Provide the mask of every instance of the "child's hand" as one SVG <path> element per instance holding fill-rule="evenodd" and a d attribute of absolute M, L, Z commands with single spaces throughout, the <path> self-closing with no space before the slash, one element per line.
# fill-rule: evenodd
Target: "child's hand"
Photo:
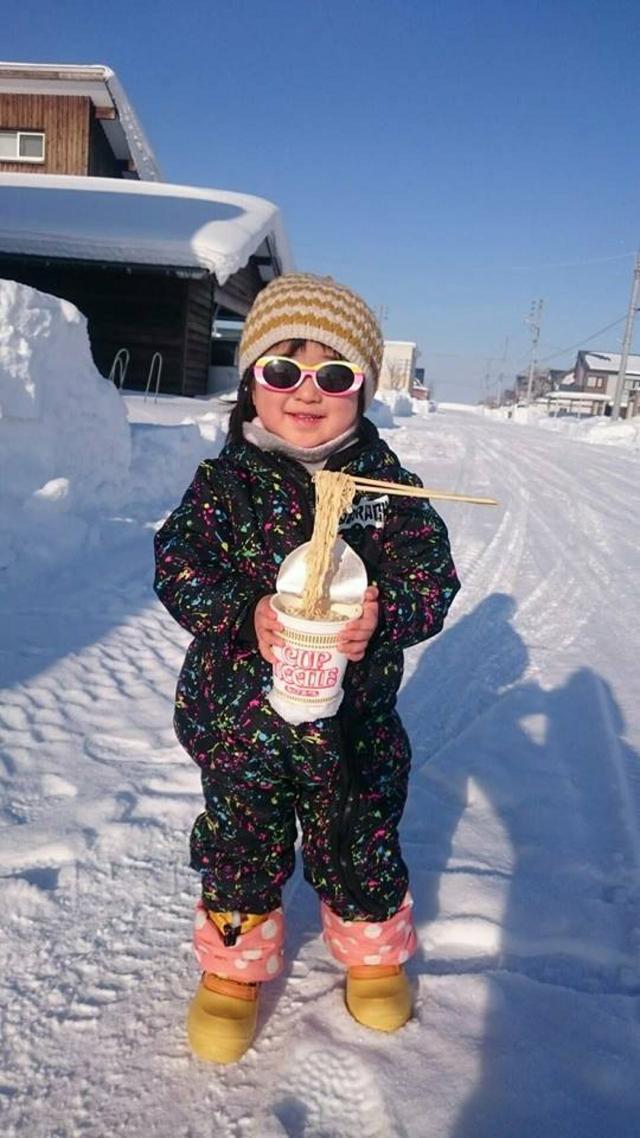
<path fill-rule="evenodd" d="M 273 664 L 277 662 L 272 650 L 274 645 L 282 646 L 284 642 L 277 634 L 283 631 L 283 627 L 279 622 L 279 618 L 270 605 L 271 596 L 265 596 L 259 601 L 254 613 L 254 624 L 260 653 L 267 662 Z"/>
<path fill-rule="evenodd" d="M 361 616 L 348 624 L 340 635 L 337 645 L 338 650 L 347 656 L 348 661 L 357 662 L 363 659 L 368 643 L 378 624 L 379 617 L 378 588 L 370 585 L 365 592 L 363 600 L 363 612 Z"/>

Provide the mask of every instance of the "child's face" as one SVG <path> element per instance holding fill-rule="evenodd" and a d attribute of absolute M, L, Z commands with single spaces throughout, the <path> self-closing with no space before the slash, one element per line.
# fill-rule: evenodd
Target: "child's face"
<path fill-rule="evenodd" d="M 325 395 L 315 385 L 308 374 L 302 384 L 293 391 L 280 393 L 268 390 L 254 382 L 253 387 L 253 400 L 257 414 L 265 428 L 288 442 L 301 447 L 313 447 L 329 441 L 346 432 L 358 419 L 358 392 L 338 397 Z M 313 365 L 335 358 L 335 354 L 319 343 L 310 341 L 293 354 L 289 353 L 289 341 L 274 344 L 265 355 L 287 355 L 302 365 Z"/>

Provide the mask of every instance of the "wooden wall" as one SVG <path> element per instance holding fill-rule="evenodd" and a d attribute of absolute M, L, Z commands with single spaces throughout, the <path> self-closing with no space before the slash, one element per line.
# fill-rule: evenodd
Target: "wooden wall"
<path fill-rule="evenodd" d="M 15 280 L 71 301 L 87 316 L 92 355 L 100 373 L 108 377 L 114 357 L 120 348 L 128 348 L 131 358 L 124 385 L 133 390 L 145 390 L 153 353 L 159 351 L 163 358 L 160 391 L 167 394 L 204 395 L 207 391 L 213 294 L 213 277 L 202 280 L 186 279 L 141 268 L 131 271 L 118 267 L 105 268 L 91 264 L 80 266 L 0 255 L 0 277 Z"/>
<path fill-rule="evenodd" d="M 36 130 L 45 132 L 45 159 L 44 163 L 14 162 L 0 161 L 0 172 L 63 174 L 84 175 L 88 174 L 91 100 L 87 97 L 14 94 L 0 94 L 0 129 Z"/>
<path fill-rule="evenodd" d="M 187 289 L 184 319 L 183 394 L 188 395 L 206 395 L 209 365 L 211 357 L 211 337 L 213 317 L 214 279 L 210 277 L 203 280 L 191 280 L 187 282 Z"/>

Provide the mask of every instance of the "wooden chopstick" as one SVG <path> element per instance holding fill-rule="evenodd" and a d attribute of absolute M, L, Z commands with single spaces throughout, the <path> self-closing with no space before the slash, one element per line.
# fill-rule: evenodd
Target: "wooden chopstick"
<path fill-rule="evenodd" d="M 376 490 L 380 492 L 422 498 L 456 501 L 485 505 L 499 505 L 498 501 L 492 498 L 476 497 L 401 484 L 356 476 L 353 480 L 357 488 L 366 491 Z"/>

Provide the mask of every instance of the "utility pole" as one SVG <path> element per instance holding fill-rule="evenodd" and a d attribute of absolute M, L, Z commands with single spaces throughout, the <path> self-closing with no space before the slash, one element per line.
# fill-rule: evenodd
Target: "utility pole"
<path fill-rule="evenodd" d="M 536 352 L 540 334 L 544 301 L 540 299 L 536 302 L 532 301 L 529 317 L 524 322 L 530 326 L 532 341 L 528 377 L 526 399 L 527 406 L 531 403 L 536 357 Z"/>
<path fill-rule="evenodd" d="M 484 405 L 488 407 L 489 399 L 489 390 L 491 375 L 491 370 L 493 362 L 492 357 L 487 360 L 485 376 L 483 377 L 484 389 Z"/>
<path fill-rule="evenodd" d="M 640 291 L 640 252 L 636 256 L 631 296 L 626 321 L 620 364 L 611 416 L 612 421 L 619 418 L 629 353 L 633 335 L 635 316 L 638 306 L 638 299 Z"/>
<path fill-rule="evenodd" d="M 504 371 L 508 355 L 509 337 L 505 337 L 505 342 L 503 355 L 501 360 L 502 368 L 498 377 L 498 407 L 502 406 L 504 387 Z"/>

